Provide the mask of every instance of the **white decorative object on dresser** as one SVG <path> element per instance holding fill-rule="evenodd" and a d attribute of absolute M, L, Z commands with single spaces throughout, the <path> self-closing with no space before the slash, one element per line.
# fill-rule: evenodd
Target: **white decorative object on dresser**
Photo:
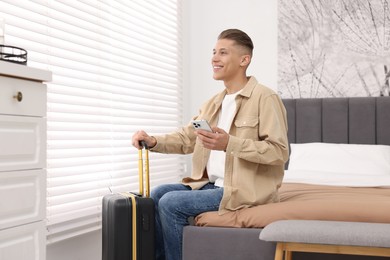
<path fill-rule="evenodd" d="M 46 229 L 45 225 L 46 205 L 46 86 L 43 82 L 50 81 L 52 76 L 51 72 L 9 62 L 0 61 L 0 197 L 0 260 L 44 260 L 46 256 Z"/>

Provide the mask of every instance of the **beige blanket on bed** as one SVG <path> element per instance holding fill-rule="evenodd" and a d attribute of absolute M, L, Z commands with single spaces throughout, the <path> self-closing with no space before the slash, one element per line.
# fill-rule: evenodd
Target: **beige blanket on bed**
<path fill-rule="evenodd" d="M 243 209 L 234 212 L 230 212 L 220 216 L 215 212 L 208 212 L 198 215 L 195 220 L 197 226 L 235 227 L 263 227 L 272 222 L 279 220 L 291 219 L 320 220 L 348 221 L 359 222 L 390 223 L 390 188 L 356 188 L 318 185 L 302 184 L 294 184 L 283 184 L 279 191 L 281 202 L 257 206 Z"/>

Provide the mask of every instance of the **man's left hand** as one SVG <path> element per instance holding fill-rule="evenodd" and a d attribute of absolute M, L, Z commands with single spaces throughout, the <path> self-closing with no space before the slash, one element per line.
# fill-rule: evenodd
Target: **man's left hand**
<path fill-rule="evenodd" d="M 212 133 L 204 130 L 196 130 L 195 132 L 197 136 L 200 140 L 205 148 L 212 150 L 218 150 L 225 151 L 227 147 L 229 139 L 229 134 L 224 131 L 223 129 L 216 127 L 212 127 L 213 132 Z"/>

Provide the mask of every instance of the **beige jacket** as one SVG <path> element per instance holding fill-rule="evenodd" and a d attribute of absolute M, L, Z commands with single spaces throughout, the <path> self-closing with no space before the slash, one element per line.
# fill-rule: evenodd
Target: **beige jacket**
<path fill-rule="evenodd" d="M 288 158 L 287 120 L 284 106 L 278 95 L 270 89 L 258 83 L 255 78 L 251 77 L 246 86 L 236 98 L 237 109 L 229 132 L 230 136 L 226 152 L 226 158 L 224 182 L 224 192 L 219 209 L 220 214 L 242 208 L 279 201 L 277 190 L 281 185 L 284 173 L 284 164 Z M 155 136 L 158 144 L 150 150 L 163 153 L 179 153 L 184 154 L 193 153 L 192 159 L 193 163 L 191 177 L 183 178 L 183 184 L 188 185 L 195 189 L 199 189 L 208 182 L 206 167 L 211 150 L 203 148 L 202 144 L 198 142 L 192 125 L 189 124 L 176 132 L 161 136 Z M 200 114 L 193 119 L 207 119 L 212 127 L 217 125 L 219 113 L 226 89 L 212 98 L 201 107 Z"/>

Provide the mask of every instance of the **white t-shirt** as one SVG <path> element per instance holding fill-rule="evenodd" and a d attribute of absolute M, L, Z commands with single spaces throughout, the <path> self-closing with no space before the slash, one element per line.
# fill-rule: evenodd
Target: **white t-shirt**
<path fill-rule="evenodd" d="M 223 187 L 224 174 L 225 170 L 225 161 L 226 155 L 224 151 L 211 150 L 210 157 L 207 164 L 207 170 L 210 182 L 214 182 L 216 186 Z M 236 96 L 240 93 L 240 91 L 233 94 L 225 95 L 224 99 L 222 103 L 222 108 L 220 112 L 219 119 L 217 126 L 227 132 L 229 132 L 233 119 L 236 109 L 236 104 L 235 100 Z"/>

